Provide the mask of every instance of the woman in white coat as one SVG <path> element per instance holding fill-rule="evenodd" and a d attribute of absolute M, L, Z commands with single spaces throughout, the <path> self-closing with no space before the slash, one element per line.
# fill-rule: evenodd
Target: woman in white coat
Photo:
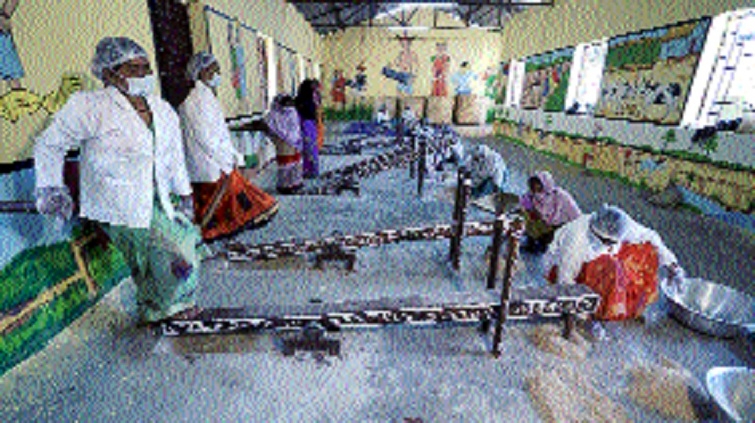
<path fill-rule="evenodd" d="M 669 277 L 681 277 L 684 273 L 678 265 L 676 256 L 666 247 L 658 233 L 638 223 L 617 207 L 604 205 L 599 211 L 589 214 L 584 214 L 557 230 L 554 239 L 544 259 L 544 267 L 549 270 L 548 278 L 551 282 L 565 284 L 581 283 L 589 287 L 601 296 L 601 303 L 595 315 L 598 320 L 620 320 L 640 317 L 647 306 L 656 301 L 658 296 L 658 275 L 661 268 L 666 267 Z"/>
<path fill-rule="evenodd" d="M 497 193 L 505 192 L 508 182 L 509 176 L 506 164 L 502 157 L 496 152 L 486 145 L 479 145 L 472 153 L 466 164 L 470 172 L 472 183 L 472 188 L 471 197 L 477 198 Z"/>
<path fill-rule="evenodd" d="M 187 69 L 187 75 L 194 83 L 194 87 L 179 108 L 186 149 L 188 169 L 194 192 L 194 201 L 197 220 L 200 224 L 203 238 L 208 241 L 232 235 L 241 230 L 266 223 L 277 212 L 278 206 L 277 200 L 249 182 L 235 167 L 243 163 L 243 156 L 238 153 L 233 145 L 230 132 L 220 103 L 212 89 L 220 85 L 220 69 L 216 59 L 211 53 L 199 52 L 190 59 Z"/>
<path fill-rule="evenodd" d="M 37 207 L 42 214 L 70 218 L 72 201 L 62 181 L 63 163 L 67 150 L 80 148 L 80 216 L 99 225 L 125 257 L 137 288 L 137 302 L 140 318 L 144 321 L 156 321 L 178 313 L 189 314 L 196 312 L 194 297 L 197 283 L 199 258 L 195 249 L 200 235 L 185 213 L 191 214 L 191 188 L 186 170 L 178 116 L 168 103 L 153 94 L 155 79 L 145 50 L 131 39 L 107 37 L 98 43 L 92 64 L 92 73 L 104 83 L 104 89 L 74 94 L 38 138 L 35 147 L 35 160 Z"/>

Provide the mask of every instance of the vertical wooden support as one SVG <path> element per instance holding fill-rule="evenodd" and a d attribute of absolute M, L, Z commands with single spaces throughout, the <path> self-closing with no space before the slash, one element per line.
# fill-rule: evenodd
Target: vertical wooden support
<path fill-rule="evenodd" d="M 497 312 L 497 319 L 495 327 L 492 345 L 492 353 L 494 357 L 500 357 L 500 346 L 502 335 L 503 325 L 507 319 L 511 289 L 513 268 L 519 245 L 519 240 L 520 234 L 523 228 L 523 220 L 517 219 L 512 225 L 511 229 L 507 232 L 508 244 L 503 279 L 503 286 L 501 291 L 500 302 Z"/>
<path fill-rule="evenodd" d="M 404 126 L 402 120 L 403 119 L 398 119 L 396 126 L 396 145 L 398 146 L 402 146 L 404 141 L 403 136 Z"/>
<path fill-rule="evenodd" d="M 498 264 L 499 262 L 498 258 L 500 254 L 503 241 L 503 232 L 505 221 L 505 216 L 499 214 L 494 223 L 491 252 L 486 289 L 495 289 L 496 279 L 498 278 L 499 268 Z"/>
<path fill-rule="evenodd" d="M 455 234 L 457 223 L 459 219 L 459 208 L 461 204 L 461 200 L 460 200 L 462 193 L 465 170 L 463 166 L 460 166 L 457 170 L 457 182 L 454 194 L 454 207 L 452 217 L 452 234 L 449 245 L 449 259 L 452 263 L 454 259 L 456 240 Z"/>
<path fill-rule="evenodd" d="M 563 314 L 564 324 L 563 337 L 566 339 L 570 339 L 573 333 L 575 324 L 575 318 L 573 312 L 569 311 L 565 311 Z"/>
<path fill-rule="evenodd" d="M 416 176 L 416 170 L 418 161 L 417 152 L 418 151 L 417 140 L 413 134 L 409 136 L 409 140 L 411 149 L 412 158 L 409 163 L 410 177 L 413 180 Z"/>
<path fill-rule="evenodd" d="M 452 267 L 456 270 L 460 269 L 462 239 L 464 234 L 464 228 L 466 216 L 466 209 L 471 191 L 471 180 L 465 170 L 464 172 L 460 174 L 463 178 L 459 192 L 458 200 L 457 215 L 454 221 L 453 233 L 451 241 L 451 257 Z"/>
<path fill-rule="evenodd" d="M 421 197 L 423 193 L 423 189 L 426 170 L 427 143 L 424 140 L 419 142 L 419 155 L 418 170 L 417 191 L 417 195 Z"/>

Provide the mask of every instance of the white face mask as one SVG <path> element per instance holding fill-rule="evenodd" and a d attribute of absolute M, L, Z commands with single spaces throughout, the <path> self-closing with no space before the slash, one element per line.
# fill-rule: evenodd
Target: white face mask
<path fill-rule="evenodd" d="M 154 92 L 155 87 L 156 83 L 156 78 L 154 74 L 150 74 L 140 78 L 126 78 L 127 86 L 127 93 L 132 96 L 145 97 L 150 94 Z"/>
<path fill-rule="evenodd" d="M 221 83 L 222 79 L 220 74 L 215 73 L 213 77 L 206 83 L 209 87 L 213 88 L 217 88 Z"/>

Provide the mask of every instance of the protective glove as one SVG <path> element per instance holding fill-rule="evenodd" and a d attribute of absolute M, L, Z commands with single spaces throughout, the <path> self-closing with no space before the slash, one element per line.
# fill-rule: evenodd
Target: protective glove
<path fill-rule="evenodd" d="M 171 263 L 171 271 L 173 275 L 177 278 L 182 281 L 188 280 L 192 273 L 194 269 L 193 265 L 183 259 L 177 259 Z"/>
<path fill-rule="evenodd" d="M 686 273 L 683 268 L 682 268 L 676 263 L 672 263 L 665 266 L 666 270 L 666 275 L 669 281 L 677 283 L 683 281 L 686 277 Z"/>
<path fill-rule="evenodd" d="M 178 212 L 186 216 L 190 221 L 194 221 L 195 215 L 193 198 L 190 194 L 186 196 L 182 196 L 178 202 L 177 208 L 176 208 Z"/>
<path fill-rule="evenodd" d="M 36 206 L 38 211 L 44 215 L 61 218 L 63 221 L 70 219 L 73 211 L 73 201 L 67 187 L 63 186 L 59 187 L 44 187 L 36 189 Z"/>

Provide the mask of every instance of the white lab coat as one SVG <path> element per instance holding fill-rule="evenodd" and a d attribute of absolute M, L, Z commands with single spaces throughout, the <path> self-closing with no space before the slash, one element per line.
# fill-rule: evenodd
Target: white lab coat
<path fill-rule="evenodd" d="M 606 246 L 590 235 L 589 221 L 592 214 L 584 214 L 556 231 L 554 238 L 544 258 L 544 267 L 548 272 L 554 266 L 558 266 L 558 273 L 556 282 L 562 284 L 574 284 L 583 264 L 589 262 L 603 254 L 618 254 L 621 244 Z M 676 256 L 666 247 L 658 233 L 640 224 L 628 217 L 627 230 L 622 242 L 627 243 L 637 243 L 649 242 L 656 247 L 659 259 L 659 267 L 678 262 Z"/>
<path fill-rule="evenodd" d="M 183 196 L 191 194 L 191 188 L 186 170 L 183 146 L 178 116 L 168 103 L 153 94 L 146 99 L 153 114 L 154 135 L 124 95 L 112 86 L 96 91 L 75 93 L 61 110 L 56 113 L 50 126 L 38 137 L 35 147 L 35 167 L 37 188 L 63 186 L 62 172 L 66 151 L 80 147 L 80 215 L 96 221 L 135 228 L 148 228 L 152 217 L 155 187 L 161 206 L 171 220 L 175 212 L 170 200 L 170 192 Z"/>
<path fill-rule="evenodd" d="M 488 179 L 492 180 L 493 184 L 501 190 L 505 190 L 508 183 L 508 170 L 504 160 L 499 154 L 485 145 L 481 145 L 466 161 L 465 164 L 469 169 L 472 181 L 473 187 L 479 186 Z"/>
<path fill-rule="evenodd" d="M 234 147 L 221 105 L 212 90 L 201 81 L 197 81 L 194 87 L 179 108 L 179 112 L 186 150 L 187 166 L 191 182 L 215 182 L 220 179 L 222 173 L 229 174 L 236 164 L 243 165 L 243 157 Z"/>

